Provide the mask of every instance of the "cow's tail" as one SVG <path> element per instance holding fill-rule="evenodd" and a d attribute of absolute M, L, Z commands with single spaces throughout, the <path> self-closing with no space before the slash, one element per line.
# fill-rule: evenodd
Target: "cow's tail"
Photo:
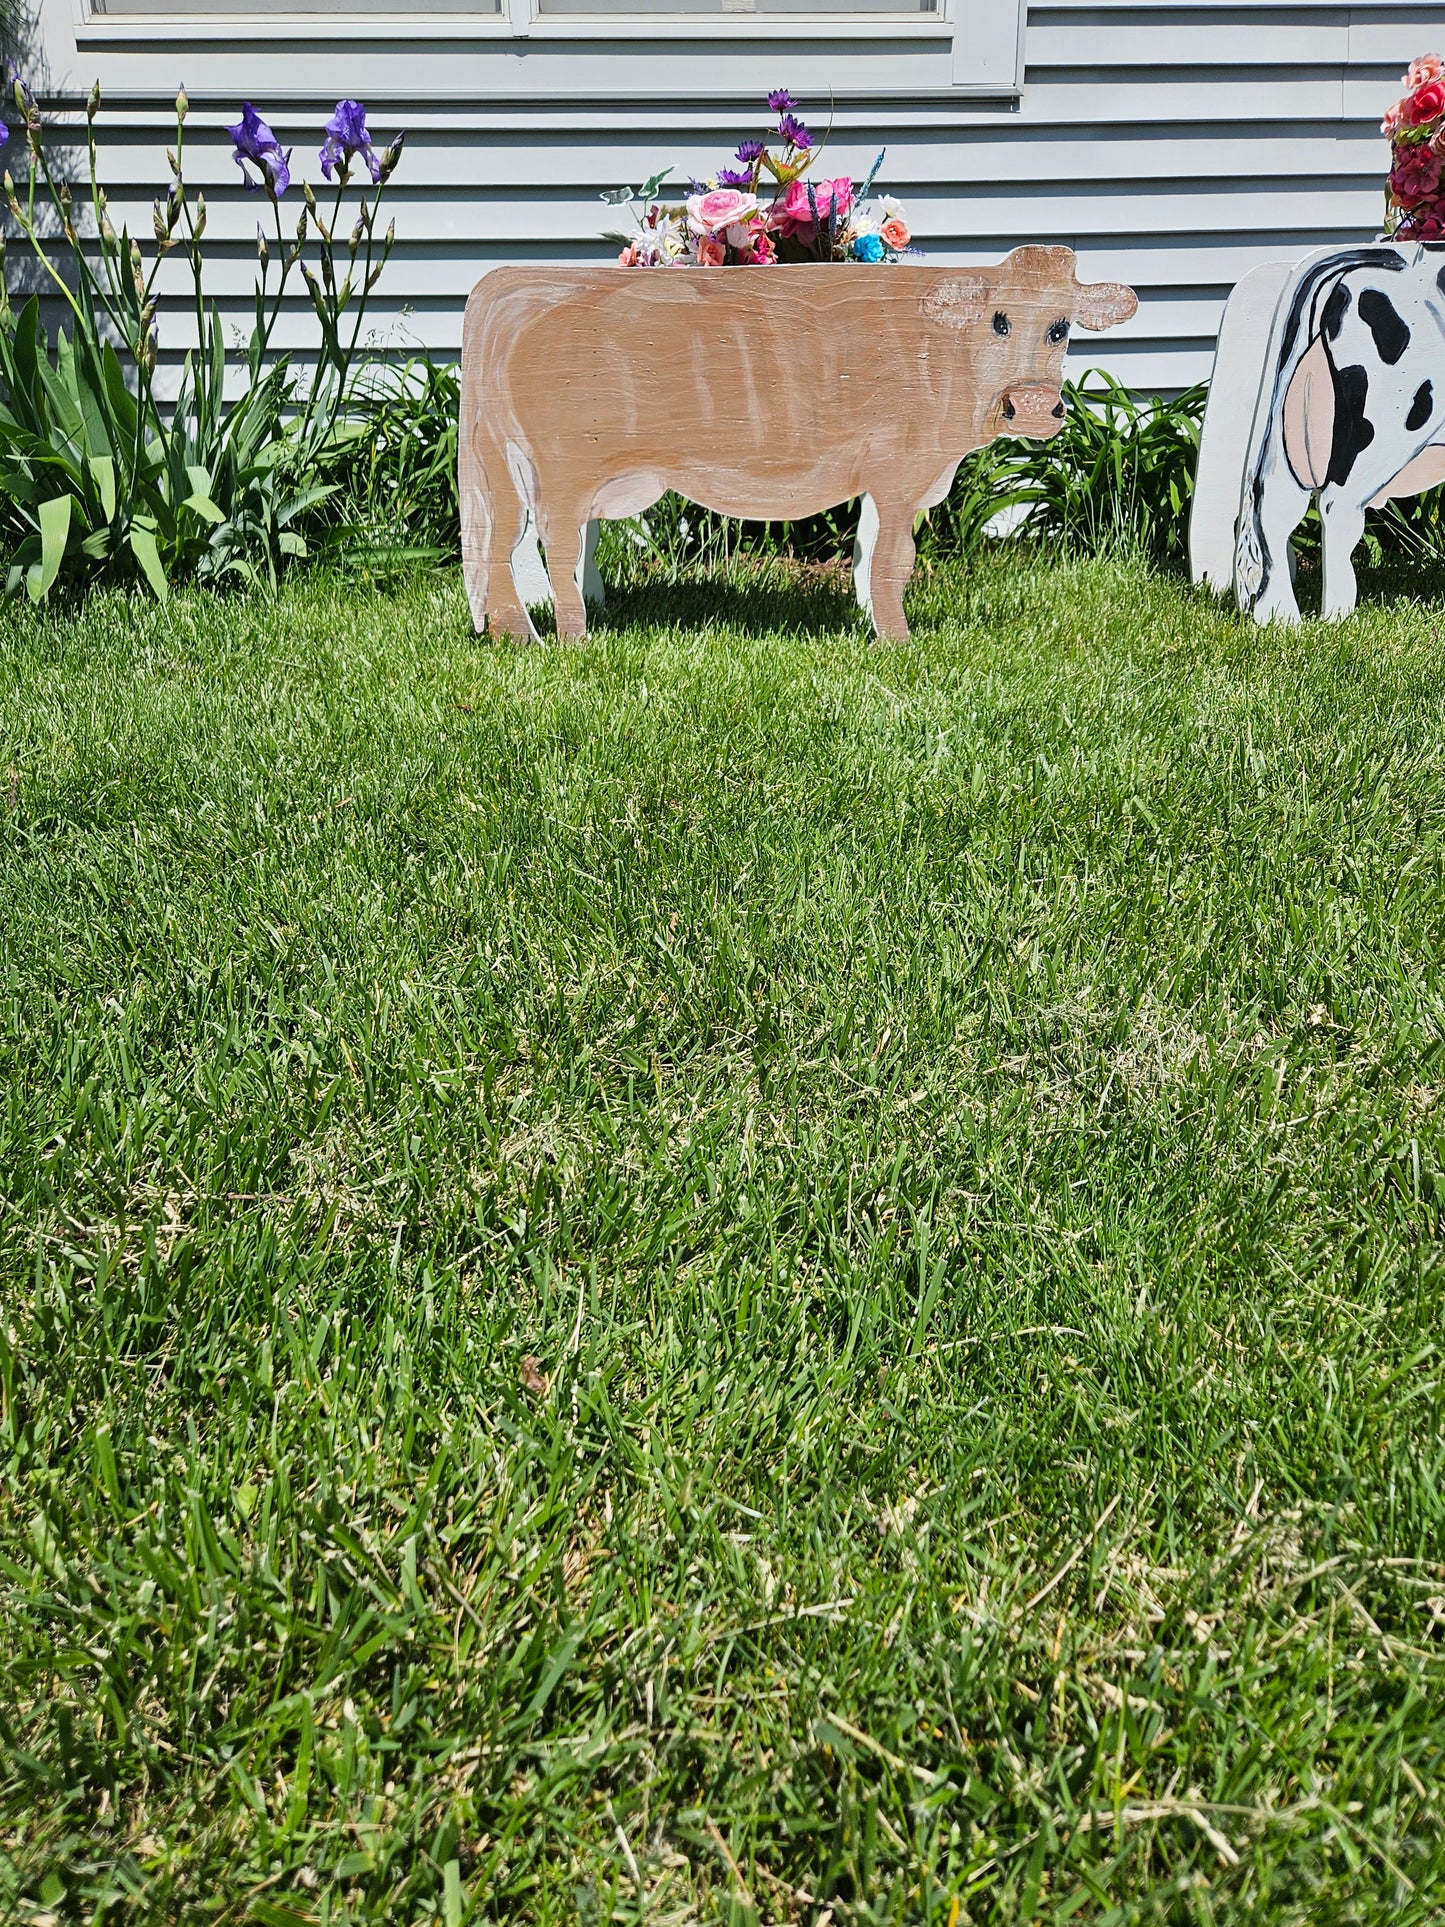
<path fill-rule="evenodd" d="M 1268 590 L 1275 570 L 1288 562 L 1271 554 L 1262 521 L 1267 480 L 1285 458 L 1283 443 L 1284 401 L 1296 368 L 1318 334 L 1320 308 L 1343 274 L 1361 265 L 1391 273 L 1407 266 L 1403 253 L 1377 247 L 1335 250 L 1304 265 L 1295 281 L 1286 285 L 1272 322 L 1243 477 L 1236 538 L 1234 577 L 1237 603 L 1242 610 L 1253 609 Z"/>

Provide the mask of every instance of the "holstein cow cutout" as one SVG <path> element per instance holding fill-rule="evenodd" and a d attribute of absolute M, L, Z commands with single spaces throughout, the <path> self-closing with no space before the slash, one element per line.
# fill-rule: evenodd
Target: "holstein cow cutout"
<path fill-rule="evenodd" d="M 1242 281 L 1225 314 L 1202 445 L 1191 536 L 1194 575 L 1219 585 L 1226 480 L 1251 386 L 1256 398 L 1234 500 L 1232 579 L 1237 601 L 1259 621 L 1299 622 L 1290 543 L 1313 495 L 1318 497 L 1322 527 L 1322 616 L 1337 619 L 1355 609 L 1357 588 L 1351 557 L 1363 531 L 1366 510 L 1445 482 L 1445 248 L 1414 243 L 1325 250 L 1274 276 L 1279 286 L 1259 368 L 1241 370 L 1224 354 L 1234 308 L 1254 308 L 1275 285 L 1265 272 Z"/>
<path fill-rule="evenodd" d="M 902 598 L 914 562 L 914 517 L 946 496 L 960 458 L 1002 434 L 1046 439 L 1062 426 L 1061 371 L 1071 325 L 1101 331 L 1135 313 L 1134 292 L 1114 283 L 1078 285 L 1070 249 L 1027 245 L 990 270 L 837 264 L 738 269 L 502 268 L 487 274 L 468 300 L 463 345 L 459 471 L 464 569 L 476 629 L 534 637 L 525 603 L 553 596 L 559 634 L 583 634 L 586 596 L 601 593 L 590 559 L 597 520 L 641 513 L 670 488 L 725 515 L 762 519 L 805 516 L 861 495 L 865 500 L 853 571 L 858 598 L 881 636 L 907 637 Z M 533 560 L 535 532 L 547 548 L 546 578 Z"/>

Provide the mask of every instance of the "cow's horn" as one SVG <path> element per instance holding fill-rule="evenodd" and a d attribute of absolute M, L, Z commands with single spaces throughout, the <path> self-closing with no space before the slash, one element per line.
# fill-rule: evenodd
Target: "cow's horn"
<path fill-rule="evenodd" d="M 1103 331 L 1132 317 L 1138 308 L 1137 295 L 1128 287 L 1118 283 L 1105 282 L 1075 286 L 1074 319 L 1082 329 L 1094 332 Z"/>
<path fill-rule="evenodd" d="M 938 282 L 926 295 L 922 304 L 923 312 L 928 319 L 945 326 L 960 328 L 980 318 L 987 307 L 988 284 L 982 275 L 962 275 Z"/>

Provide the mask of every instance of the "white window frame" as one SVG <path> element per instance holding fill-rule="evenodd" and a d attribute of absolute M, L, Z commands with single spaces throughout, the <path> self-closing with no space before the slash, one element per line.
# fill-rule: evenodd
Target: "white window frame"
<path fill-rule="evenodd" d="M 311 12 L 247 13 L 243 11 L 108 14 L 92 10 L 85 0 L 72 0 L 76 47 L 121 51 L 140 44 L 153 46 L 160 29 L 174 48 L 243 42 L 269 44 L 315 40 L 322 22 L 345 19 L 348 43 L 452 41 L 493 42 L 499 51 L 524 41 L 530 44 L 644 41 L 654 44 L 700 41 L 738 45 L 776 41 L 804 42 L 825 32 L 830 41 L 932 43 L 949 56 L 950 93 L 999 100 L 1022 94 L 1023 44 L 1028 0 L 940 0 L 937 13 L 756 14 L 738 12 L 630 15 L 620 10 L 594 14 L 542 14 L 535 0 L 503 0 L 495 13 L 350 12 L 343 0 Z M 880 74 L 880 95 L 894 91 Z"/>

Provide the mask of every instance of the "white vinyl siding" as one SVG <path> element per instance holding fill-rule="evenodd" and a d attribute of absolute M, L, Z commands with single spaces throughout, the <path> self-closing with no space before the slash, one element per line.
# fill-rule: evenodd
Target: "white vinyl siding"
<path fill-rule="evenodd" d="M 195 0 L 183 16 L 88 15 L 77 0 L 40 0 L 47 94 L 80 104 L 97 74 L 107 98 L 101 126 L 116 202 L 144 237 L 153 193 L 164 184 L 174 85 L 184 78 L 193 106 L 187 137 L 190 171 L 207 192 L 216 281 L 238 328 L 247 325 L 257 200 L 243 196 L 221 127 L 252 99 L 315 179 L 322 124 L 341 94 L 363 98 L 379 140 L 406 126 L 409 144 L 389 197 L 399 239 L 373 310 L 378 338 L 455 354 L 466 293 L 484 270 L 503 261 L 607 258 L 601 230 L 619 223 L 597 194 L 671 161 L 679 181 L 724 163 L 739 136 L 764 131 L 766 90 L 789 85 L 815 129 L 831 126 L 828 168 L 861 174 L 886 145 L 882 185 L 906 202 L 916 239 L 934 262 L 985 263 L 1023 240 L 1074 245 L 1084 276 L 1126 279 L 1141 294 L 1141 311 L 1125 328 L 1075 342 L 1070 365 L 1104 364 L 1140 388 L 1172 390 L 1207 373 L 1222 300 L 1248 267 L 1378 230 L 1386 149 L 1377 125 L 1410 56 L 1445 44 L 1445 17 L 1414 0 L 1349 5 L 1307 0 L 1240 6 L 1158 0 L 1053 0 L 1028 7 L 1021 97 L 1015 93 L 1012 13 L 985 0 L 883 18 L 683 13 L 649 20 L 609 4 L 599 14 L 560 16 L 511 0 L 502 12 L 330 13 L 223 14 Z M 163 339 L 179 346 L 186 328 L 179 276 Z M 285 334 L 300 347 L 311 337 L 300 302 Z"/>

